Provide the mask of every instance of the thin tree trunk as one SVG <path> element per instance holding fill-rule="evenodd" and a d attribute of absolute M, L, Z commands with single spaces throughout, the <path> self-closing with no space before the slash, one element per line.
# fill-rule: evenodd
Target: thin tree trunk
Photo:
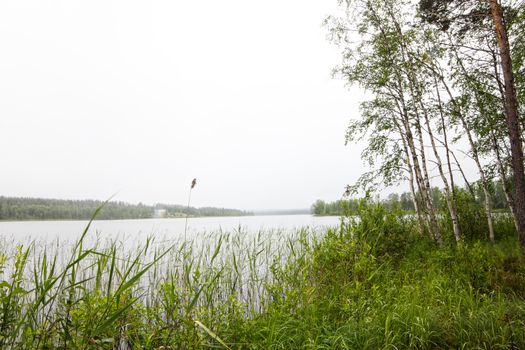
<path fill-rule="evenodd" d="M 518 104 L 515 87 L 509 43 L 506 26 L 503 16 L 503 10 L 497 0 L 490 0 L 491 13 L 493 20 L 497 40 L 501 58 L 501 64 L 504 78 L 505 100 L 505 112 L 507 119 L 508 134 L 511 147 L 512 163 L 515 192 L 514 199 L 520 245 L 525 246 L 525 176 L 523 160 L 523 152 L 518 113 Z"/>
<path fill-rule="evenodd" d="M 434 209 L 430 204 L 431 199 L 426 187 L 424 178 L 423 177 L 417 152 L 415 145 L 414 139 L 408 118 L 406 114 L 407 110 L 404 103 L 404 99 L 400 99 L 402 111 L 402 124 L 405 130 L 406 138 L 412 161 L 416 182 L 420 191 L 423 203 L 425 204 L 429 232 L 430 238 L 437 240 L 441 244 L 442 242 L 441 235 L 437 234 L 435 230 L 438 230 L 437 221 L 432 214 Z"/>
<path fill-rule="evenodd" d="M 420 151 L 421 160 L 423 175 L 423 182 L 427 196 L 427 205 L 429 213 L 431 225 L 435 227 L 435 237 L 437 241 L 441 244 L 443 242 L 436 215 L 436 210 L 433 201 L 429 177 L 428 173 L 426 157 L 424 147 L 425 147 L 423 137 L 420 121 L 417 117 L 415 122 L 418 139 L 421 148 Z"/>
<path fill-rule="evenodd" d="M 428 190 L 428 174 L 426 174 L 426 181 L 422 175 L 417 152 L 414 141 L 413 135 L 411 130 L 407 107 L 406 104 L 402 78 L 398 68 L 394 70 L 397 80 L 397 85 L 400 97 L 399 102 L 401 105 L 402 124 L 404 128 L 408 146 L 411 154 L 414 172 L 419 189 L 420 189 L 423 201 L 427 207 L 429 218 L 429 235 L 433 238 L 437 240 L 439 244 L 442 244 L 442 239 L 432 203 L 432 199 Z M 375 13 L 374 8 L 370 3 L 367 3 L 367 7 L 375 16 L 379 24 L 383 20 Z M 424 150 L 421 150 L 422 156 L 422 163 L 426 172 L 426 162 L 424 158 Z M 390 40 L 382 27 L 379 27 L 379 29 L 386 40 Z"/>
<path fill-rule="evenodd" d="M 445 197 L 452 222 L 453 230 L 456 241 L 459 242 L 461 238 L 461 234 L 459 224 L 456 206 L 446 177 L 443 170 L 441 158 L 437 149 L 428 114 L 428 112 L 422 100 L 422 95 L 418 87 L 414 88 L 412 85 L 416 80 L 415 74 L 408 77 L 411 82 L 411 91 L 420 106 L 432 147 L 439 173 L 444 185 Z M 418 128 L 422 150 L 424 148 L 423 143 L 421 128 L 418 120 Z M 416 111 L 416 116 L 419 120 L 419 115 Z M 440 111 L 442 114 L 441 106 L 440 104 Z"/>
<path fill-rule="evenodd" d="M 437 149 L 431 127 L 428 115 L 425 109 L 424 113 L 425 121 L 428 131 L 427 131 L 429 135 L 440 175 L 444 184 L 447 204 L 451 217 L 454 235 L 457 243 L 461 240 L 461 232 L 458 219 L 457 208 L 455 200 L 454 189 L 453 187 L 451 192 L 446 176 L 443 171 L 441 158 Z M 448 152 L 448 144 L 446 136 L 446 131 L 444 127 L 444 112 L 443 112 L 441 99 L 439 93 L 439 89 L 435 80 L 435 86 L 437 91 L 438 103 L 438 107 L 443 125 L 443 130 L 445 137 L 447 159 L 452 186 L 453 184 L 453 175 L 451 170 L 449 153 Z"/>
<path fill-rule="evenodd" d="M 454 237 L 458 243 L 461 239 L 461 233 L 458 220 L 457 209 L 446 177 L 443 170 L 441 158 L 436 146 L 427 110 L 422 100 L 422 95 L 418 86 L 413 86 L 417 80 L 415 74 L 411 73 L 408 77 L 410 84 L 411 93 L 419 105 L 421 109 L 427 130 L 428 135 L 429 135 L 438 170 L 444 185 L 445 197 L 452 222 Z M 420 115 L 418 112 L 417 107 L 415 107 L 416 113 L 417 123 L 422 152 L 424 158 L 424 148 L 421 128 L 419 123 Z M 426 166 L 425 164 L 424 169 L 428 182 L 428 174 L 426 171 Z M 427 185 L 430 191 L 429 181 Z M 412 65 L 412 62 L 408 62 Z"/>
<path fill-rule="evenodd" d="M 506 175 L 505 165 L 504 165 L 500 155 L 499 148 L 496 137 L 492 131 L 493 146 L 496 156 L 498 166 L 500 173 L 502 185 L 505 195 L 506 200 L 514 222 L 515 227 L 518 233 L 518 222 L 515 209 L 515 204 L 510 190 L 508 187 L 508 179 Z"/>
<path fill-rule="evenodd" d="M 412 201 L 417 214 L 420 231 L 420 235 L 424 235 L 423 234 L 425 230 L 425 224 L 417 198 L 417 197 L 414 185 L 414 176 L 412 168 L 409 168 L 409 185 L 411 193 Z M 407 158 L 407 161 L 409 161 L 410 157 L 408 153 L 406 154 Z"/>
<path fill-rule="evenodd" d="M 418 201 L 414 185 L 414 172 L 412 164 L 410 158 L 410 153 L 407 144 L 406 140 L 399 124 L 395 119 L 394 122 L 402 139 L 403 147 L 406 158 L 406 163 L 408 167 L 409 175 L 409 185 L 412 199 L 414 207 L 416 211 L 417 216 L 420 230 L 420 236 L 425 232 L 425 224 Z"/>
<path fill-rule="evenodd" d="M 436 160 L 438 170 L 444 184 L 445 196 L 447 204 L 448 209 L 451 216 L 452 223 L 454 235 L 457 243 L 461 240 L 461 234 L 456 207 L 454 202 L 452 196 L 448 181 L 443 171 L 441 158 L 435 144 L 434 137 L 430 128 L 429 118 L 425 112 L 425 122 L 428 129 L 429 135 Z"/>
<path fill-rule="evenodd" d="M 488 180 L 479 158 L 478 152 L 469 128 L 461 112 L 459 114 L 462 123 L 465 130 L 471 147 L 473 158 L 477 166 L 484 194 L 484 198 L 485 210 L 487 217 L 487 222 L 489 230 L 489 238 L 492 243 L 494 243 L 494 233 L 492 213 L 492 196 L 488 188 Z"/>
<path fill-rule="evenodd" d="M 441 245 L 443 241 L 436 215 L 436 210 L 433 201 L 428 172 L 423 139 L 418 109 L 414 105 L 414 111 L 416 115 L 415 119 L 414 119 L 420 145 L 421 149 L 420 150 L 421 163 L 423 172 L 423 186 L 425 190 L 422 194 L 423 196 L 426 192 L 426 200 L 424 200 L 427 206 L 430 224 L 434 230 L 434 237 Z M 413 69 L 413 63 L 407 56 L 407 52 L 404 40 L 404 36 L 402 30 L 393 13 L 390 13 L 390 17 L 395 25 L 397 33 L 399 37 L 403 63 Z M 413 85 L 415 83 L 416 77 L 412 74 L 407 74 L 407 75 L 411 97 L 421 103 L 420 94 L 416 94 Z M 398 81 L 402 81 L 398 71 Z M 413 147 L 413 152 L 415 152 L 417 148 Z"/>
<path fill-rule="evenodd" d="M 487 217 L 487 222 L 489 229 L 489 238 L 492 243 L 494 243 L 494 233 L 492 213 L 492 197 L 488 189 L 488 181 L 482 166 L 480 160 L 477 148 L 474 141 L 469 127 L 464 116 L 453 95 L 450 89 L 442 77 L 441 76 L 441 81 L 445 88 L 458 115 L 464 129 L 467 135 L 468 140 L 471 148 L 473 158 L 477 166 L 484 193 L 484 197 L 485 210 Z M 464 67 L 462 66 L 463 71 L 466 74 Z M 476 99 L 478 98 L 476 94 Z"/>

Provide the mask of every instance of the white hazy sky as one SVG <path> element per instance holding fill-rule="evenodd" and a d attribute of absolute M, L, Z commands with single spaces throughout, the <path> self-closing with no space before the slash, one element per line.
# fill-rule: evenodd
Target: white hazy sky
<path fill-rule="evenodd" d="M 345 185 L 355 180 L 363 169 L 358 146 L 344 146 L 344 135 L 349 119 L 358 113 L 359 90 L 349 92 L 342 81 L 331 79 L 330 71 L 340 60 L 339 50 L 325 40 L 326 33 L 321 24 L 324 17 L 337 11 L 337 0 L 314 0 L 132 1 L 128 0 L 80 1 L 73 0 L 35 1 L 0 1 L 0 195 L 82 199 L 105 199 L 117 192 L 116 200 L 150 203 L 160 202 L 185 203 L 191 180 L 196 177 L 199 182 L 192 195 L 192 205 L 230 207 L 245 209 L 305 208 L 318 198 L 329 200 L 340 198 Z"/>

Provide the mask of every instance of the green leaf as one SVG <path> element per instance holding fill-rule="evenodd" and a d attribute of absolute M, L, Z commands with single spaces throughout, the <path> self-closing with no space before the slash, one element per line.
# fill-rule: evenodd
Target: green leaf
<path fill-rule="evenodd" d="M 198 320 L 194 320 L 195 324 L 201 328 L 209 335 L 214 339 L 217 341 L 227 349 L 231 349 L 225 342 L 212 331 L 199 321 Z"/>

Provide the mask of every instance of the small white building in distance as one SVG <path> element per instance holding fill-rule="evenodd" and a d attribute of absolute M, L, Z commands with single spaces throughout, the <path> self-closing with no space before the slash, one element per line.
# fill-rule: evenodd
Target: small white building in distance
<path fill-rule="evenodd" d="M 155 209 L 154 212 L 154 218 L 162 218 L 166 217 L 166 209 Z"/>

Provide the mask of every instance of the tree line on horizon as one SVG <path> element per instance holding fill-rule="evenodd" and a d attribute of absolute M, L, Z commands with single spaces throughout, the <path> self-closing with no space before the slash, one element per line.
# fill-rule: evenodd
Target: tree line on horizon
<path fill-rule="evenodd" d="M 329 216 L 354 215 L 359 209 L 362 198 L 347 198 L 334 201 L 326 201 L 319 199 L 312 204 L 310 211 L 312 215 Z M 408 214 L 417 212 L 410 192 L 405 191 L 401 193 L 391 193 L 385 198 L 369 198 L 370 202 L 379 203 L 389 210 L 399 210 Z M 490 185 L 490 193 L 492 200 L 492 212 L 509 212 L 509 206 L 501 182 L 492 182 Z M 455 189 L 470 197 L 476 205 L 478 209 L 482 209 L 484 205 L 485 199 L 483 190 L 479 184 L 475 184 L 474 192 L 472 194 L 465 188 Z M 438 210 L 446 210 L 446 205 L 445 194 L 443 190 L 437 187 L 431 187 L 431 193 L 433 202 Z M 416 196 L 420 196 L 419 192 Z"/>
<path fill-rule="evenodd" d="M 97 208 L 104 206 L 95 219 L 101 220 L 128 219 L 139 219 L 152 218 L 156 216 L 156 210 L 160 210 L 163 214 L 162 217 L 203 216 L 238 216 L 251 215 L 250 212 L 234 209 L 207 207 L 197 208 L 180 205 L 158 204 L 154 205 L 134 204 L 116 201 L 107 202 L 95 200 L 69 200 L 53 199 L 8 197 L 0 196 L 0 220 L 89 220 L 93 215 Z"/>
<path fill-rule="evenodd" d="M 346 134 L 346 143 L 366 140 L 362 158 L 370 169 L 347 189 L 347 195 L 377 192 L 379 188 L 408 183 L 412 205 L 418 221 L 420 231 L 440 243 L 444 241 L 444 228 L 439 223 L 440 216 L 446 213 L 454 240 L 460 242 L 465 234 L 461 221 L 464 196 L 476 201 L 474 181 L 482 192 L 484 218 L 490 240 L 494 242 L 494 224 L 493 211 L 497 201 L 490 188 L 494 182 L 500 183 L 521 244 L 525 246 L 525 181 L 523 149 L 523 132 L 525 125 L 525 2 L 504 0 L 340 0 L 344 15 L 330 16 L 325 21 L 331 40 L 342 48 L 342 63 L 333 72 L 351 85 L 357 85 L 367 92 L 367 100 L 360 104 L 360 115 L 351 121 Z M 442 189 L 444 212 L 440 212 L 433 190 L 436 186 Z M 468 163 L 477 170 L 477 179 L 468 179 L 463 169 Z"/>

